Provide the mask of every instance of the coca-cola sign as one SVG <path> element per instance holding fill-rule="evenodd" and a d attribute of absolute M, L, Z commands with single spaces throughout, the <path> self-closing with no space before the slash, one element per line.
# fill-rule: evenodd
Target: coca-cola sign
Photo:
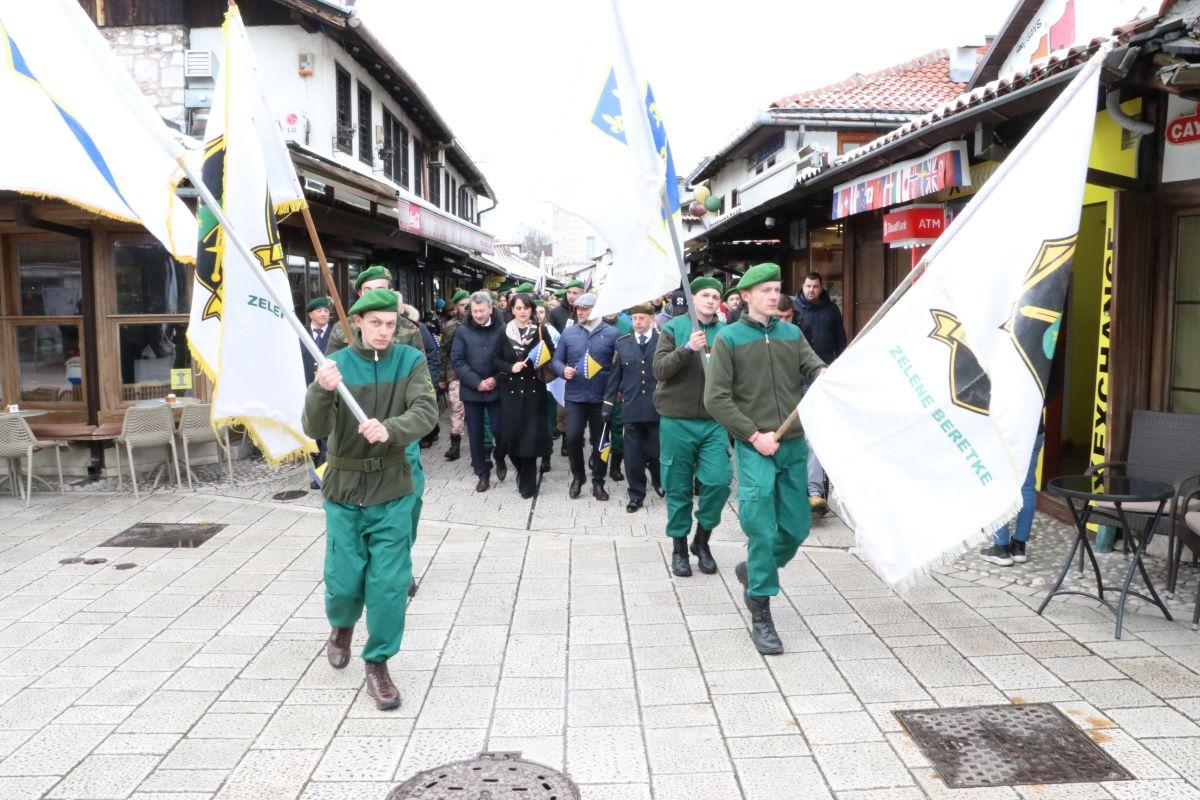
<path fill-rule="evenodd" d="M 1200 141 L 1200 111 L 1189 115 L 1180 117 L 1168 124 L 1166 132 L 1167 141 L 1173 144 L 1185 144 Z"/>

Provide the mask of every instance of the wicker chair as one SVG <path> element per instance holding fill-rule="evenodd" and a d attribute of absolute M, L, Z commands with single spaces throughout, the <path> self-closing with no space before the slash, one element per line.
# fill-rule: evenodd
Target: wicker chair
<path fill-rule="evenodd" d="M 1160 481 L 1174 485 L 1175 493 L 1165 509 L 1162 522 L 1168 525 L 1168 570 L 1167 593 L 1174 594 L 1179 563 L 1185 541 L 1177 537 L 1179 512 L 1200 511 L 1200 501 L 1192 492 L 1200 483 L 1200 415 L 1134 410 L 1127 461 L 1106 462 L 1089 468 L 1085 474 L 1092 475 L 1112 471 L 1122 471 L 1128 476 Z M 1155 503 L 1124 503 L 1123 510 L 1133 518 L 1131 524 L 1144 526 L 1159 505 Z M 1112 504 L 1096 503 L 1100 508 Z"/>
<path fill-rule="evenodd" d="M 188 478 L 189 490 L 193 488 L 193 475 L 190 463 L 189 444 L 211 442 L 215 442 L 219 449 L 223 449 L 226 457 L 230 482 L 233 483 L 232 456 L 228 428 L 223 426 L 219 435 L 211 424 L 211 404 L 183 405 L 177 432 L 183 446 L 186 473 Z"/>
<path fill-rule="evenodd" d="M 115 441 L 114 451 L 116 455 L 119 488 L 123 488 L 123 479 L 121 461 L 121 445 L 125 446 L 129 460 L 129 465 L 135 498 L 139 498 L 133 452 L 135 447 L 165 446 L 169 448 L 170 456 L 170 464 L 174 466 L 174 473 L 177 486 L 181 486 L 181 479 L 178 465 L 178 456 L 175 441 L 175 430 L 174 421 L 170 408 L 165 404 L 149 407 L 131 407 L 126 410 L 123 420 L 121 433 Z M 156 473 L 154 486 L 157 487 L 158 477 Z"/>
<path fill-rule="evenodd" d="M 20 459 L 26 459 L 26 485 L 21 491 L 27 507 L 31 499 L 33 476 L 33 454 L 44 449 L 53 449 L 55 456 L 60 494 L 64 492 L 64 484 L 60 448 L 61 443 L 57 441 L 39 441 L 33 433 L 25 419 L 18 416 L 0 415 L 0 458 L 8 459 L 8 476 L 13 494 L 17 494 L 20 484 Z"/>

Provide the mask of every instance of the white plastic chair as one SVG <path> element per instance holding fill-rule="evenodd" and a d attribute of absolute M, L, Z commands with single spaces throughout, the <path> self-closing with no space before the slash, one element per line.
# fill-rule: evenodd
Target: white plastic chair
<path fill-rule="evenodd" d="M 64 483 L 62 469 L 60 447 L 62 443 L 57 441 L 38 441 L 25 419 L 17 416 L 0 415 L 0 457 L 8 460 L 8 477 L 14 495 L 20 490 L 27 507 L 31 499 L 33 478 L 33 454 L 44 449 L 53 449 L 55 455 L 60 494 L 64 493 Z M 20 473 L 20 462 L 22 458 L 26 459 L 26 485 L 21 488 Z"/>
<path fill-rule="evenodd" d="M 193 490 L 193 474 L 190 464 L 189 444 L 198 443 L 214 442 L 225 452 L 230 482 L 234 481 L 232 465 L 232 456 L 228 428 L 223 426 L 218 434 L 211 424 L 211 404 L 196 404 L 183 406 L 177 430 L 178 435 L 182 443 L 186 474 L 188 478 L 189 490 Z"/>
<path fill-rule="evenodd" d="M 174 466 L 174 473 L 177 486 L 181 486 L 181 482 L 175 438 L 175 429 L 174 420 L 170 408 L 165 404 L 148 407 L 131 407 L 126 410 L 123 420 L 121 433 L 115 441 L 114 451 L 116 455 L 119 489 L 124 487 L 121 460 L 121 446 L 124 445 L 128 454 L 131 477 L 135 499 L 139 499 L 133 453 L 135 447 L 165 446 L 169 448 L 170 456 L 170 464 Z M 159 476 L 156 472 L 154 486 L 157 487 Z"/>

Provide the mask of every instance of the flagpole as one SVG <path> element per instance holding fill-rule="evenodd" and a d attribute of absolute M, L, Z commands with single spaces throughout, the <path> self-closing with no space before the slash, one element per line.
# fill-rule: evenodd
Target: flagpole
<path fill-rule="evenodd" d="M 335 284 L 321 243 L 316 230 L 307 202 L 300 209 L 326 285 L 331 297 L 347 343 L 353 342 L 355 337 L 351 326 L 348 320 L 338 291 Z"/>
<path fill-rule="evenodd" d="M 191 168 L 187 162 L 186 155 L 180 155 L 176 160 L 180 167 L 221 227 L 223 233 L 249 265 L 258 264 L 258 260 L 244 243 L 205 183 Z M 290 312 L 292 302 L 279 297 L 264 271 L 260 269 L 251 269 L 272 302 L 283 311 L 283 317 L 291 326 L 302 344 L 308 351 L 318 366 L 326 363 L 327 359 L 295 314 Z M 365 423 L 368 419 L 365 413 L 350 392 L 344 382 L 339 382 L 337 389 L 338 395 L 360 423 Z"/>

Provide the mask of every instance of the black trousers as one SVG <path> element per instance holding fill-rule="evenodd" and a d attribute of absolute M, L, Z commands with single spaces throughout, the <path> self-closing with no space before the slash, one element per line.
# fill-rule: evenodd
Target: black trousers
<path fill-rule="evenodd" d="M 517 473 L 517 485 L 519 493 L 523 496 L 531 496 L 537 491 L 538 474 L 538 457 L 513 457 L 512 460 L 515 464 Z"/>
<path fill-rule="evenodd" d="M 659 422 L 625 422 L 624 424 L 624 459 L 629 490 L 628 494 L 630 502 L 643 502 L 646 495 L 646 469 L 648 468 L 653 486 L 661 486 L 659 456 Z"/>
<path fill-rule="evenodd" d="M 501 433 L 502 413 L 500 400 L 488 402 L 468 401 L 464 400 L 463 404 L 473 471 L 478 478 L 491 474 L 493 454 L 497 463 L 503 463 L 506 453 Z M 494 446 L 491 453 L 486 449 L 484 438 L 484 415 L 486 411 Z"/>
<path fill-rule="evenodd" d="M 599 443 L 603 428 L 602 403 L 580 403 L 567 400 L 566 405 L 566 444 L 572 475 L 578 481 L 586 478 L 583 451 L 583 441 L 585 426 L 588 430 L 592 453 L 589 462 L 591 468 L 592 482 L 602 484 L 607 474 L 607 464 L 599 458 Z"/>

